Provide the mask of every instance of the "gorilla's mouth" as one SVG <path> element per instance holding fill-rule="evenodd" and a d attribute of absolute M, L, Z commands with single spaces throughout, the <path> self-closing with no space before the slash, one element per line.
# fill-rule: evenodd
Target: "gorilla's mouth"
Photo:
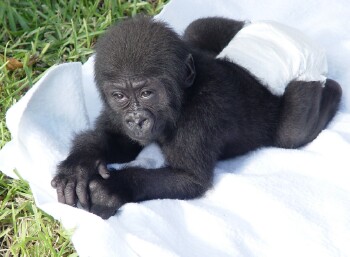
<path fill-rule="evenodd" d="M 138 142 L 143 145 L 150 143 L 155 137 L 153 133 L 152 134 L 152 129 L 146 130 L 148 131 L 136 130 L 132 130 L 128 129 L 128 134 L 130 138 Z"/>
<path fill-rule="evenodd" d="M 147 135 L 152 134 L 152 128 L 151 124 L 152 122 L 148 120 L 146 120 L 141 123 L 142 124 L 137 125 L 133 124 L 128 124 L 127 126 L 129 130 L 134 136 L 135 137 L 140 138 L 147 137 Z"/>

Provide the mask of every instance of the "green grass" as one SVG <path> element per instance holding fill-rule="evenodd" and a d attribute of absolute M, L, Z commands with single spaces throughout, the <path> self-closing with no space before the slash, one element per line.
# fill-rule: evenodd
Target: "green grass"
<path fill-rule="evenodd" d="M 93 52 L 93 47 L 98 36 L 109 26 L 116 21 L 141 13 L 152 15 L 157 14 L 168 0 L 150 0 L 146 1 L 136 0 L 107 0 L 103 1 L 81 0 L 30 0 L 26 1 L 18 0 L 0 0 L 0 137 L 0 149 L 12 138 L 5 125 L 5 114 L 9 107 L 18 101 L 32 85 L 41 78 L 45 70 L 55 64 L 74 61 L 85 62 Z M 13 180 L 0 173 L 0 256 L 77 256 L 73 246 L 70 241 L 71 232 L 64 230 L 59 223 L 36 207 L 28 184 L 23 180 Z"/>
<path fill-rule="evenodd" d="M 70 233 L 66 231 L 51 217 L 44 213 L 35 206 L 28 184 L 22 180 L 12 180 L 0 173 L 0 180 L 1 210 L 0 214 L 1 226 L 0 234 L 1 244 L 0 256 L 74 256 L 74 250 L 70 242 Z"/>

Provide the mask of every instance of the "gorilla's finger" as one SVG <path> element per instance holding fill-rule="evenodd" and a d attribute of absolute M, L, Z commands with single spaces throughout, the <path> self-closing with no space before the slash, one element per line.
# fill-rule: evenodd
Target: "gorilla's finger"
<path fill-rule="evenodd" d="M 80 203 L 84 209 L 89 210 L 90 206 L 89 200 L 90 202 L 88 191 L 88 181 L 86 180 L 79 180 L 76 186 L 76 194 L 78 198 Z"/>
<path fill-rule="evenodd" d="M 70 182 L 68 182 L 64 190 L 64 192 L 66 204 L 73 206 L 75 206 L 77 202 L 77 198 L 75 189 L 76 185 L 76 183 L 72 181 Z"/>
<path fill-rule="evenodd" d="M 51 186 L 56 189 L 57 188 L 58 180 L 58 176 L 55 176 L 51 181 Z"/>
<path fill-rule="evenodd" d="M 110 177 L 110 171 L 109 171 L 105 162 L 99 162 L 97 166 L 98 173 L 100 174 L 102 178 L 107 179 Z"/>
<path fill-rule="evenodd" d="M 65 198 L 64 190 L 65 186 L 65 183 L 60 183 L 59 185 L 58 183 L 56 190 L 57 192 L 58 202 L 62 203 L 66 203 Z"/>

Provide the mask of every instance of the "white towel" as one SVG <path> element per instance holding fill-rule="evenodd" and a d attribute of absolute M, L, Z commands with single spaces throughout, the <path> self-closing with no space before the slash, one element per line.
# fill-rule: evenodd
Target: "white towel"
<path fill-rule="evenodd" d="M 215 169 L 214 187 L 202 198 L 188 201 L 176 200 L 155 200 L 124 205 L 117 215 L 105 220 L 80 209 L 57 203 L 55 190 L 49 186 L 56 164 L 67 156 L 73 134 L 90 127 L 101 106 L 94 86 L 92 68 L 93 58 L 83 65 L 79 63 L 68 63 L 51 68 L 41 80 L 16 104 L 7 113 L 7 123 L 13 138 L 0 152 L 0 169 L 7 174 L 14 176 L 11 169 L 16 169 L 29 182 L 38 206 L 62 222 L 65 228 L 75 228 L 72 240 L 79 256 L 111 257 L 116 256 L 153 256 L 171 257 L 236 256 L 277 257 L 314 256 L 321 257 L 350 256 L 350 87 L 350 3 L 346 0 L 320 0 L 316 1 L 294 0 L 279 1 L 271 0 L 191 0 L 172 0 L 157 18 L 168 21 L 180 34 L 192 20 L 201 17 L 218 15 L 237 19 L 262 20 L 274 20 L 297 28 L 308 35 L 326 49 L 329 66 L 329 77 L 338 80 L 343 87 L 344 95 L 341 110 L 332 123 L 313 142 L 298 150 L 290 150 L 274 148 L 264 148 L 235 159 L 219 162 Z M 150 167 L 161 165 L 162 157 L 157 146 L 153 145 L 141 153 L 136 161 Z"/>

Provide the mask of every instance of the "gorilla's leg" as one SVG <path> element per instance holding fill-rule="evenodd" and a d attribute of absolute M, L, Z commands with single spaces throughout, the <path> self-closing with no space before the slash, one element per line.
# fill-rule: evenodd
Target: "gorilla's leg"
<path fill-rule="evenodd" d="M 286 148 L 296 148 L 304 145 L 310 142 L 317 137 L 320 132 L 324 129 L 337 112 L 342 92 L 340 85 L 335 81 L 328 78 L 323 88 L 320 82 L 312 82 L 294 81 L 289 84 L 283 97 L 282 109 L 276 136 L 276 146 Z"/>
<path fill-rule="evenodd" d="M 191 45 L 215 56 L 219 54 L 228 44 L 231 40 L 244 25 L 244 22 L 225 18 L 213 17 L 208 18 L 204 18 L 198 19 L 192 22 L 186 29 L 182 38 L 186 41 Z"/>

